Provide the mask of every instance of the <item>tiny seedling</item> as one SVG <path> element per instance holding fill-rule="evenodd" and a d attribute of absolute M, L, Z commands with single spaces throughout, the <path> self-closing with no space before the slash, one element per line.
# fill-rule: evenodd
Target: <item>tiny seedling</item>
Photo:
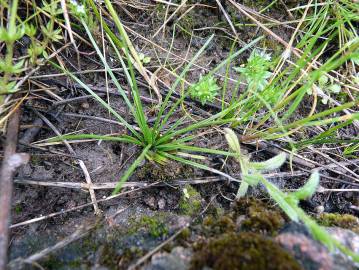
<path fill-rule="evenodd" d="M 322 97 L 321 101 L 323 104 L 327 104 L 330 94 L 336 94 L 340 93 L 341 87 L 339 84 L 334 83 L 333 78 L 334 77 L 330 77 L 330 79 L 327 75 L 323 75 L 319 77 L 318 81 L 318 85 L 320 90 L 326 93 L 326 97 Z M 312 94 L 311 89 L 308 89 L 308 94 Z"/>
<path fill-rule="evenodd" d="M 217 85 L 216 80 L 213 76 L 205 76 L 203 77 L 201 76 L 198 82 L 191 86 L 189 91 L 191 98 L 199 100 L 202 104 L 203 105 L 207 102 L 213 102 L 215 97 L 218 95 L 218 92 L 221 88 Z"/>
<path fill-rule="evenodd" d="M 146 64 L 150 63 L 151 59 L 151 57 L 147 56 L 146 57 L 144 53 L 139 53 L 139 57 L 140 61 L 144 64 Z"/>
<path fill-rule="evenodd" d="M 271 58 L 270 54 L 266 53 L 266 52 L 254 49 L 248 59 L 247 64 L 240 67 L 234 67 L 234 70 L 238 72 L 243 75 L 246 80 L 248 84 L 248 88 L 252 91 L 262 91 L 268 84 L 267 79 L 273 74 L 269 71 L 268 71 L 271 64 Z"/>

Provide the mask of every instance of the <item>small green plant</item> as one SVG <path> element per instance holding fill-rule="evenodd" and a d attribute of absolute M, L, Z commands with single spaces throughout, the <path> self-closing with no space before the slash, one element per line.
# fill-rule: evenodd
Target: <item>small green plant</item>
<path fill-rule="evenodd" d="M 72 13 L 77 16 L 84 16 L 86 15 L 85 6 L 83 4 L 79 4 L 77 1 L 73 0 L 71 0 L 70 3 L 70 8 Z"/>
<path fill-rule="evenodd" d="M 190 215 L 197 214 L 201 207 L 201 196 L 191 185 L 187 184 L 182 190 L 183 193 L 180 200 L 179 204 L 179 208 L 183 214 Z"/>
<path fill-rule="evenodd" d="M 25 33 L 25 28 L 23 25 L 17 24 L 16 20 L 18 5 L 18 0 L 13 0 L 11 6 L 5 6 L 8 10 L 9 16 L 7 29 L 3 26 L 0 27 L 0 42 L 4 42 L 6 46 L 6 54 L 4 59 L 0 59 L 0 71 L 3 75 L 0 79 L 0 95 L 2 95 L 14 92 L 14 87 L 16 82 L 10 80 L 12 75 L 17 74 L 22 72 L 24 62 L 25 61 L 21 60 L 16 63 L 13 62 L 14 45 L 16 41 L 21 39 Z M 0 96 L 1 100 L 0 105 L 2 105 L 3 97 L 4 96 Z"/>
<path fill-rule="evenodd" d="M 162 218 L 158 217 L 153 217 L 145 216 L 143 217 L 142 217 L 139 223 L 139 225 L 145 227 L 148 231 L 151 236 L 156 238 L 159 237 L 164 236 L 168 234 L 168 229 Z"/>
<path fill-rule="evenodd" d="M 199 100 L 202 104 L 203 105 L 207 102 L 213 102 L 215 97 L 218 95 L 218 92 L 221 88 L 217 85 L 216 80 L 213 76 L 205 76 L 203 77 L 201 76 L 198 82 L 190 87 L 190 94 L 191 98 Z"/>
<path fill-rule="evenodd" d="M 234 132 L 230 129 L 225 129 L 226 133 L 225 136 L 230 148 L 236 155 L 237 160 L 240 164 L 241 170 L 241 174 L 245 177 L 249 179 L 252 177 L 256 177 L 256 175 L 262 171 L 267 171 L 276 169 L 282 166 L 286 159 L 286 154 L 282 153 L 266 161 L 262 162 L 251 162 L 248 156 L 242 154 L 239 142 L 237 137 Z M 246 195 L 249 185 L 248 181 L 242 181 L 238 190 L 237 194 L 237 198 L 240 198 Z"/>
<path fill-rule="evenodd" d="M 150 63 L 151 59 L 151 57 L 147 56 L 146 57 L 144 53 L 140 53 L 139 56 L 140 61 L 144 64 L 146 64 Z"/>
<path fill-rule="evenodd" d="M 318 84 L 319 90 L 324 92 L 326 95 L 320 99 L 323 104 L 327 104 L 329 97 L 330 99 L 330 94 L 336 94 L 340 93 L 341 87 L 341 86 L 333 81 L 333 77 L 330 77 L 330 78 L 326 75 L 322 75 L 318 80 Z M 311 95 L 312 94 L 312 90 L 310 89 L 308 89 L 307 93 Z"/>
<path fill-rule="evenodd" d="M 23 72 L 25 64 L 28 58 L 29 65 L 33 65 L 37 64 L 38 58 L 42 55 L 45 60 L 48 56 L 46 52 L 46 48 L 50 42 L 59 42 L 62 38 L 62 31 L 60 27 L 56 28 L 55 25 L 56 17 L 64 12 L 59 7 L 58 2 L 54 2 L 48 3 L 43 0 L 43 7 L 38 9 L 49 15 L 49 19 L 47 23 L 41 26 L 42 39 L 39 41 L 39 32 L 34 25 L 29 22 L 30 20 L 23 22 L 17 17 L 18 0 L 13 0 L 10 7 L 4 0 L 2 3 L 9 13 L 8 24 L 6 28 L 3 26 L 0 27 L 0 42 L 4 42 L 6 46 L 6 53 L 4 59 L 0 59 L 0 71 L 3 75 L 0 79 L 0 106 L 3 103 L 4 95 L 13 93 L 17 91 L 16 86 L 16 81 L 13 77 Z M 29 37 L 30 43 L 26 54 L 21 57 L 23 59 L 14 63 L 13 55 L 15 43 L 21 39 L 25 35 Z"/>
<path fill-rule="evenodd" d="M 252 51 L 252 53 L 248 59 L 247 64 L 240 67 L 234 67 L 234 70 L 242 74 L 246 80 L 248 84 L 248 89 L 255 91 L 262 91 L 268 84 L 267 80 L 272 74 L 272 72 L 268 71 L 270 67 L 271 63 L 271 56 L 265 52 L 256 49 Z"/>
<path fill-rule="evenodd" d="M 271 170 L 280 167 L 285 161 L 286 154 L 280 154 L 269 160 L 262 162 L 250 162 L 248 157 L 241 153 L 240 149 L 240 145 L 237 137 L 233 130 L 229 129 L 225 129 L 225 136 L 231 150 L 238 155 L 236 157 L 240 164 L 242 172 L 242 182 L 238 194 L 239 197 L 244 195 L 249 185 L 254 186 L 260 184 L 264 185 L 269 195 L 273 199 L 292 221 L 298 222 L 302 221 L 316 239 L 322 242 L 330 251 L 334 251 L 336 248 L 347 255 L 351 257 L 354 261 L 359 262 L 359 254 L 356 254 L 331 237 L 329 233 L 325 229 L 320 226 L 299 207 L 300 200 L 304 200 L 311 197 L 314 194 L 319 183 L 319 175 L 318 171 L 314 171 L 306 184 L 295 192 L 287 193 L 282 192 L 279 188 L 266 179 L 262 174 L 261 171 L 266 170 Z"/>

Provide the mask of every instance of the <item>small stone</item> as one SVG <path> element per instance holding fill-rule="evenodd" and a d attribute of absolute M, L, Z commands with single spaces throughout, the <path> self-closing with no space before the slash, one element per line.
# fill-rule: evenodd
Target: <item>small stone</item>
<path fill-rule="evenodd" d="M 309 233 L 304 225 L 294 222 L 287 225 L 275 239 L 278 243 L 286 249 L 300 262 L 304 269 L 309 270 L 342 270 L 340 269 L 352 270 L 357 269 L 351 260 L 346 256 L 340 253 L 332 253 L 322 244 L 312 239 L 312 237 Z M 326 228 L 330 235 L 355 252 L 358 252 L 359 246 L 359 236 L 348 230 L 337 228 Z"/>
<path fill-rule="evenodd" d="M 328 232 L 329 232 L 331 236 L 340 242 L 355 253 L 359 255 L 359 235 L 348 229 L 345 229 L 337 227 L 329 227 L 331 228 L 326 228 Z"/>
<path fill-rule="evenodd" d="M 334 269 L 334 264 L 333 259 L 325 247 L 322 246 L 313 240 L 302 234 L 292 233 L 282 233 L 276 237 L 276 241 L 286 249 L 292 253 L 296 259 L 300 261 L 304 268 L 310 270 L 323 269 Z"/>
<path fill-rule="evenodd" d="M 83 102 L 81 105 L 82 108 L 85 109 L 89 109 L 90 106 L 88 102 Z"/>
<path fill-rule="evenodd" d="M 144 203 L 152 209 L 156 209 L 156 206 L 155 197 L 151 196 L 152 197 L 147 197 L 144 199 Z"/>
<path fill-rule="evenodd" d="M 318 214 L 322 214 L 323 213 L 325 209 L 324 206 L 320 205 L 319 204 L 316 208 L 315 206 L 315 212 Z"/>
<path fill-rule="evenodd" d="M 166 201 L 162 198 L 160 200 L 159 198 L 158 204 L 158 208 L 159 210 L 163 210 L 164 209 L 166 205 Z"/>

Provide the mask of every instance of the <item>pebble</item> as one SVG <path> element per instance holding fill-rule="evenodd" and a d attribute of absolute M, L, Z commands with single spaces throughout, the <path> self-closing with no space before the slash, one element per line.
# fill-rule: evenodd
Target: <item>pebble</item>
<path fill-rule="evenodd" d="M 158 208 L 159 210 L 163 210 L 165 208 L 166 204 L 166 203 L 165 199 L 161 198 L 160 200 L 159 198 L 158 204 Z"/>

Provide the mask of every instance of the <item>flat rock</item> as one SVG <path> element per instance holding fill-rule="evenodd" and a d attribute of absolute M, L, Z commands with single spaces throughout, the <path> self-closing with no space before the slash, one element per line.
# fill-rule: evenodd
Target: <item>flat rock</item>
<path fill-rule="evenodd" d="M 342 254 L 329 252 L 328 249 L 310 236 L 303 225 L 293 223 L 275 238 L 276 241 L 285 248 L 300 262 L 304 269 L 309 270 L 340 270 L 344 269 L 353 270 L 357 268 L 351 260 Z M 359 241 L 359 236 L 348 230 L 337 228 L 329 228 L 328 230 L 332 236 L 354 251 L 358 253 Z"/>
<path fill-rule="evenodd" d="M 174 247 L 176 248 L 172 249 L 171 253 L 165 252 L 159 252 L 152 256 L 151 262 L 146 266 L 142 269 L 147 270 L 185 270 L 189 269 L 191 257 L 192 257 L 192 251 L 189 249 L 181 247 Z"/>

